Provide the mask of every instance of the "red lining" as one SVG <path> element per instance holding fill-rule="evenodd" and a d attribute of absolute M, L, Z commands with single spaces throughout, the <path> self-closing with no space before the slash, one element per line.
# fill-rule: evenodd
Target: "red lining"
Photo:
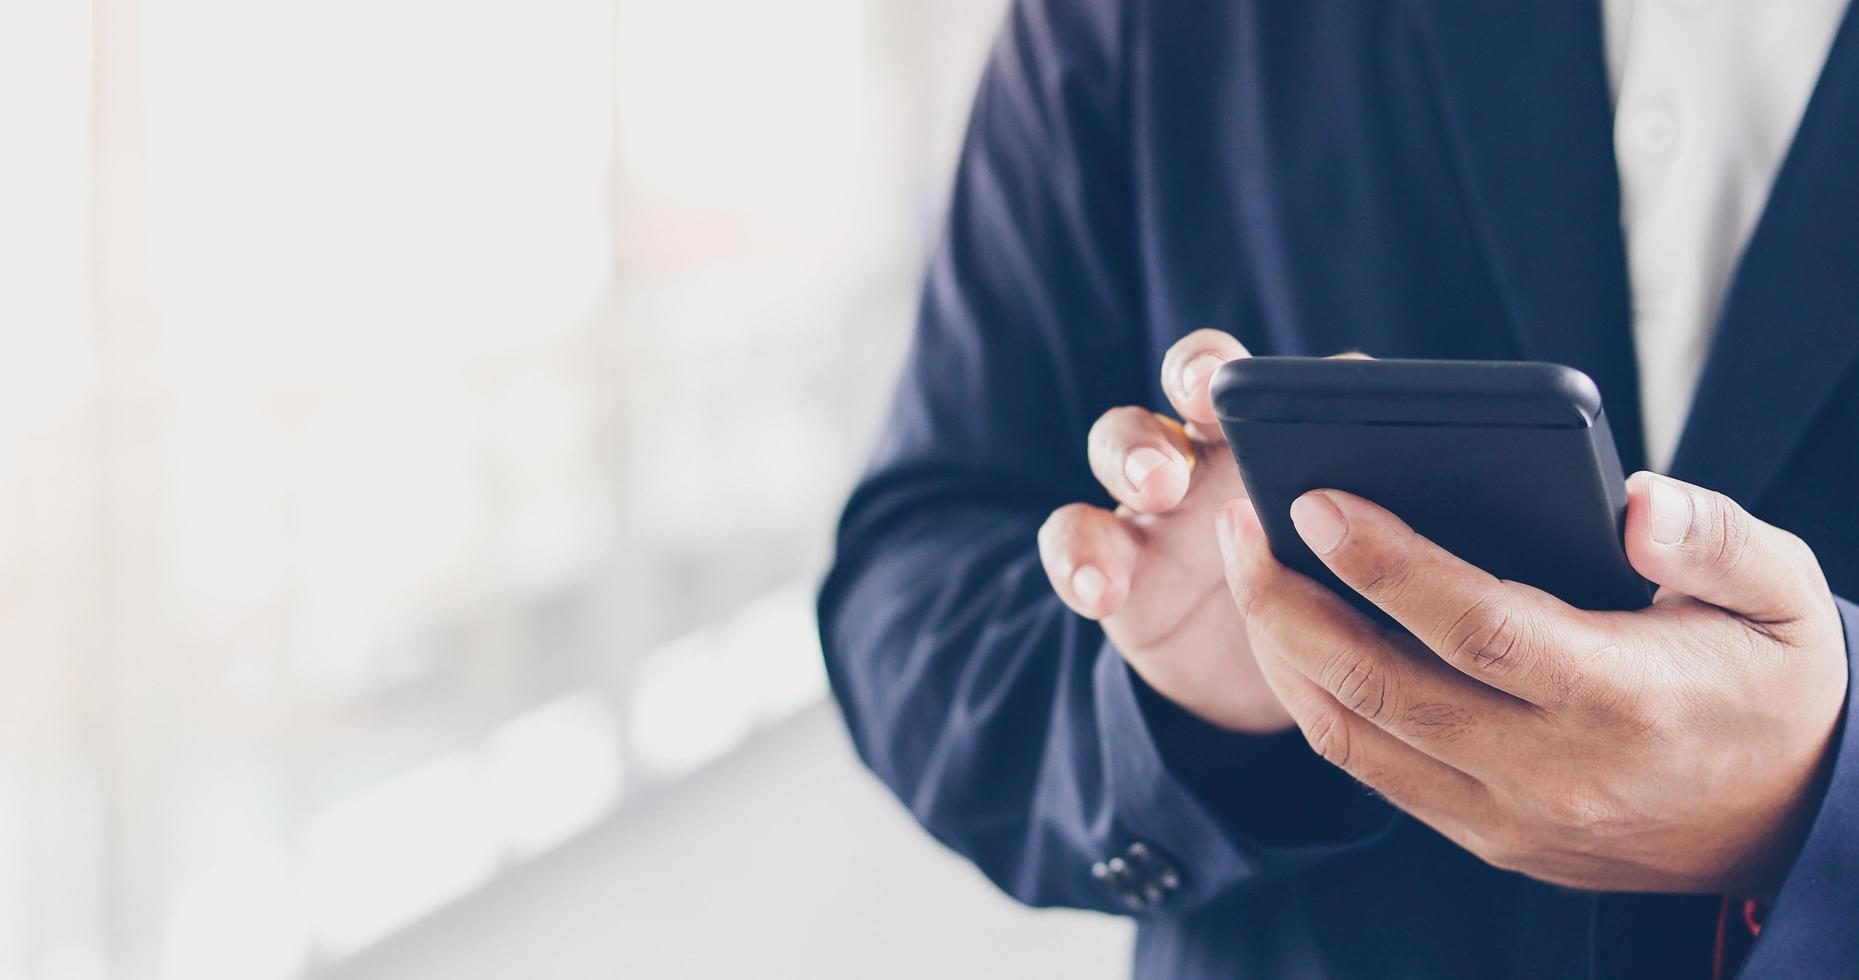
<path fill-rule="evenodd" d="M 1727 896 L 1722 899 L 1717 919 L 1712 966 L 1712 980 L 1724 980 L 1725 963 L 1729 914 L 1733 899 Z M 1762 911 L 1760 904 L 1754 900 L 1744 900 L 1742 907 L 1742 920 L 1751 938 L 1759 936 L 1763 924 L 1760 918 Z"/>
<path fill-rule="evenodd" d="M 1723 970 L 1726 945 L 1726 929 L 1731 899 L 1727 896 L 1722 899 L 1716 924 L 1715 941 L 1712 964 L 1712 980 L 1723 980 L 1724 975 Z"/>

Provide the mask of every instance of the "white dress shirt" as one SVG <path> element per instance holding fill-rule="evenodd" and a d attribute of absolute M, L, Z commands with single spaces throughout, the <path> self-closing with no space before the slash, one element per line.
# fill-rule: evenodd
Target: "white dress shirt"
<path fill-rule="evenodd" d="M 1824 63 L 1848 0 L 1604 0 L 1607 60 L 1616 106 L 1614 139 L 1620 179 L 1646 445 L 1650 466 L 1664 470 L 1674 454 L 1734 268 L 1756 223 Z"/>

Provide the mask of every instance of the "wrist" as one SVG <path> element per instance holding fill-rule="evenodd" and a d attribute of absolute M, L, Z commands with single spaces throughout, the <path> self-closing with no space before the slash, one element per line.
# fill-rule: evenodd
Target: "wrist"
<path fill-rule="evenodd" d="M 1841 710 L 1828 725 L 1809 763 L 1803 767 L 1807 774 L 1797 782 L 1797 789 L 1780 809 L 1771 830 L 1758 841 L 1749 854 L 1726 878 L 1721 893 L 1766 904 L 1774 901 L 1801 851 L 1820 811 L 1832 776 L 1844 702 Z"/>

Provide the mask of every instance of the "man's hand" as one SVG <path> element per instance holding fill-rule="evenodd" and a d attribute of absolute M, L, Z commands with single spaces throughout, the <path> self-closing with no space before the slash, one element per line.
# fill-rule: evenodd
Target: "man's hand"
<path fill-rule="evenodd" d="M 1651 608 L 1633 613 L 1584 613 L 1525 585 L 1499 580 L 1443 551 L 1373 503 L 1336 490 L 1307 493 L 1291 509 L 1301 536 L 1338 576 L 1412 632 L 1384 631 L 1315 583 L 1273 560 L 1251 504 L 1237 500 L 1222 511 L 1219 528 L 1232 593 L 1268 679 L 1318 753 L 1489 863 L 1550 882 L 1589 889 L 1773 896 L 1805 831 L 1828 743 L 1845 698 L 1847 663 L 1841 624 L 1816 558 L 1801 539 L 1753 518 L 1724 496 L 1650 474 L 1630 479 L 1627 552 L 1636 570 L 1661 587 Z"/>
<path fill-rule="evenodd" d="M 1088 451 L 1092 471 L 1120 505 L 1114 513 L 1082 502 L 1059 508 L 1037 535 L 1042 562 L 1058 596 L 1077 613 L 1100 622 L 1115 647 L 1152 688 L 1201 718 L 1232 731 L 1264 733 L 1290 728 L 1291 720 L 1267 686 L 1247 645 L 1245 626 L 1227 595 L 1213 528 L 1220 504 L 1245 494 L 1237 469 L 1221 433 L 1208 394 L 1208 382 L 1221 363 L 1248 355 L 1242 344 L 1225 333 L 1204 329 L 1179 340 L 1164 358 L 1162 388 L 1186 426 L 1135 406 L 1105 412 L 1089 432 Z"/>

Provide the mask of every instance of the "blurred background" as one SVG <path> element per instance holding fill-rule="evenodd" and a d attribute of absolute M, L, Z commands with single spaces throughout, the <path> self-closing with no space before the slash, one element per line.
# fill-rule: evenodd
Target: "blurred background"
<path fill-rule="evenodd" d="M 900 357 L 966 109 L 1003 0 L 12 0 L 0 5 L 0 979 L 120 978 L 1121 976 L 1128 933 L 1108 918 L 1019 910 L 921 832 L 856 763 L 826 696 L 809 603 L 829 553 L 831 521 L 868 448 Z"/>

